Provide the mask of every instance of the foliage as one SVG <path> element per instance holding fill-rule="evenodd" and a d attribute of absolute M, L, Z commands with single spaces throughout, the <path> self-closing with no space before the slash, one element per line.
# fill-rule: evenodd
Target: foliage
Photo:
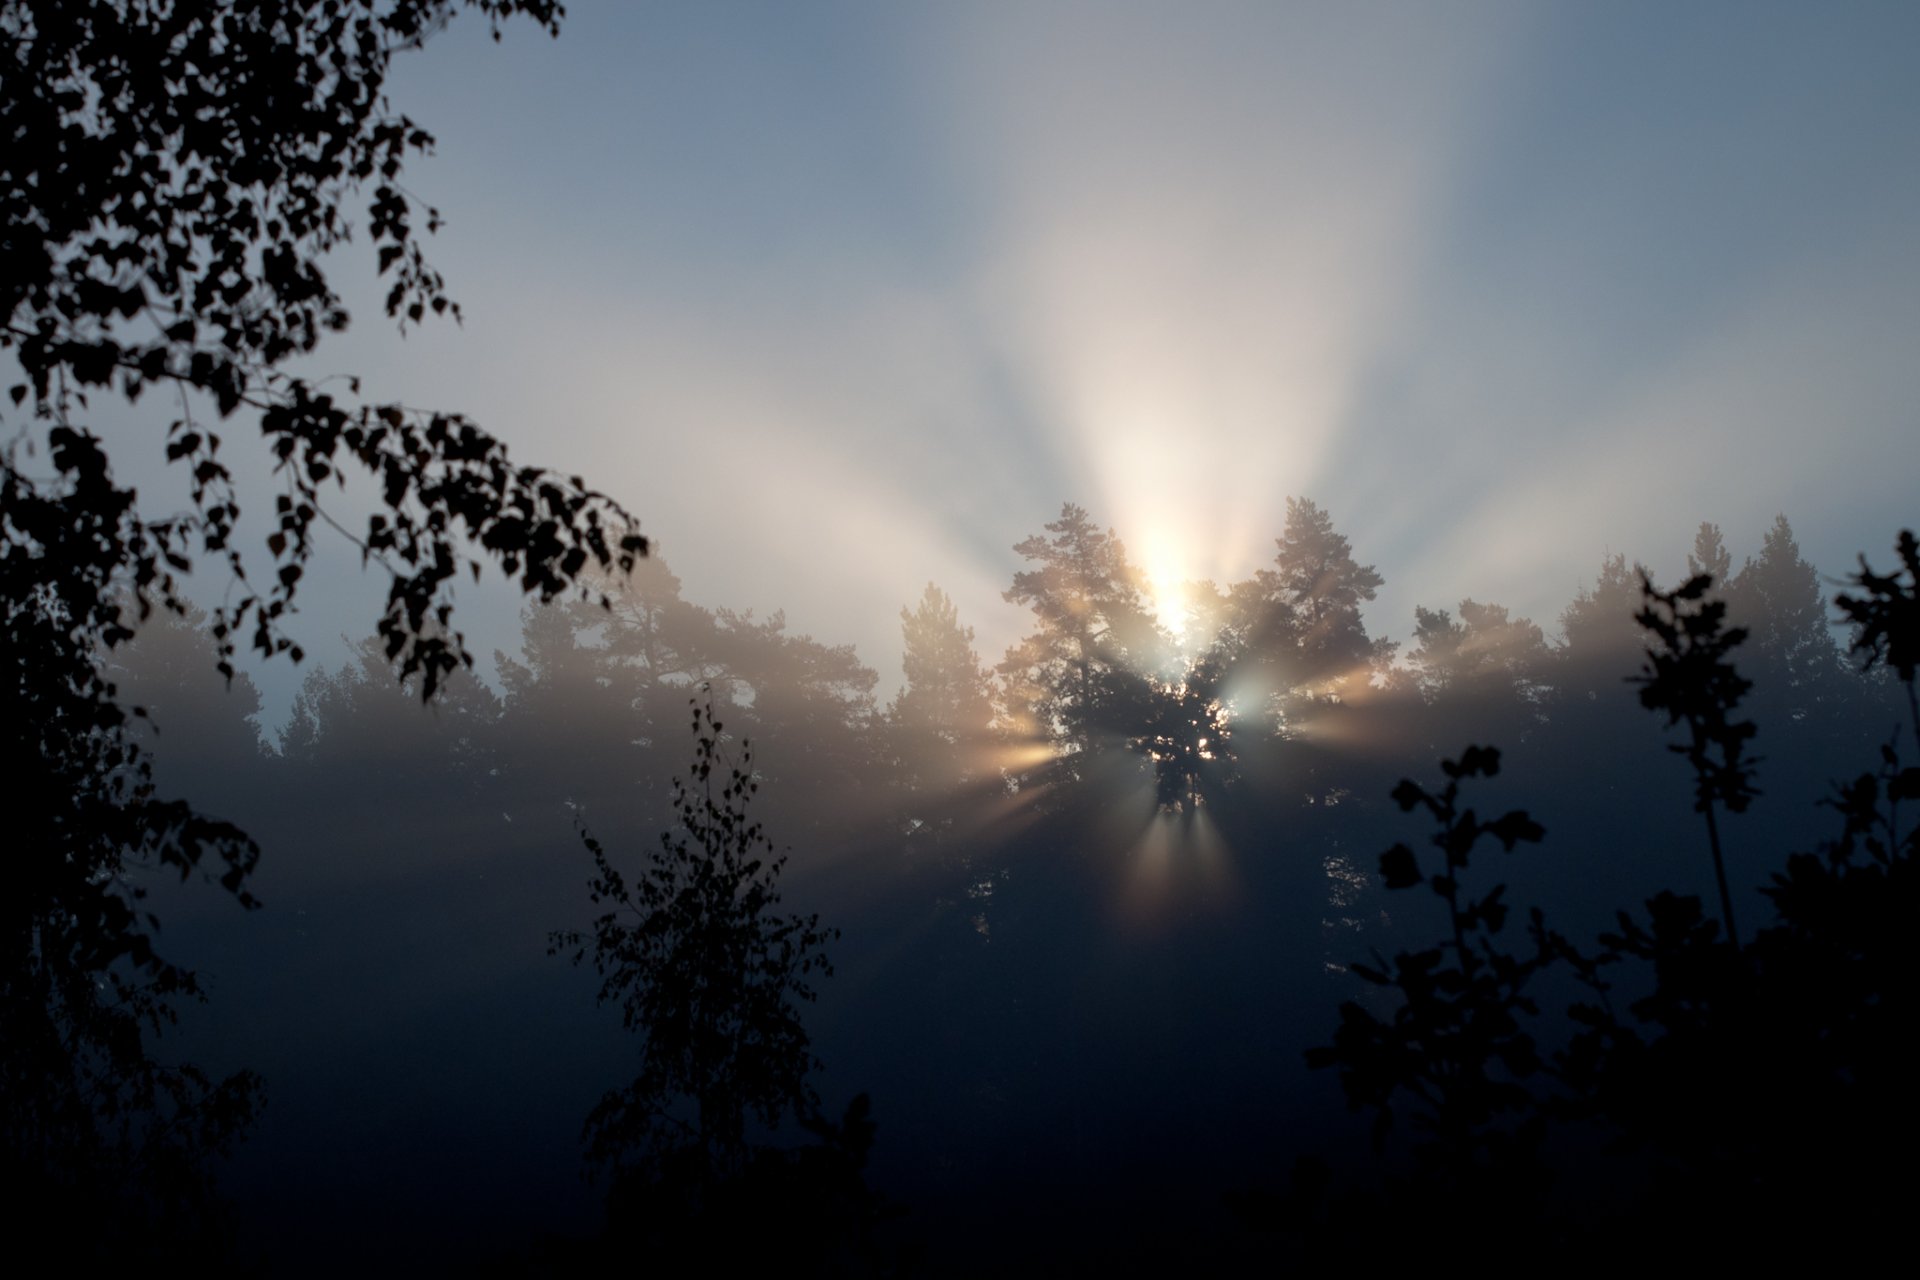
<path fill-rule="evenodd" d="M 1277 542 L 1275 581 L 1282 595 L 1303 617 L 1308 646 L 1337 657 L 1364 658 L 1364 631 L 1359 622 L 1360 604 L 1372 600 L 1384 580 L 1372 565 L 1359 565 L 1353 558 L 1349 540 L 1334 531 L 1330 514 L 1310 500 L 1288 498 L 1285 530 Z M 1361 637 L 1359 652 L 1343 653 L 1355 636 Z"/>
<path fill-rule="evenodd" d="M 1421 672 L 1424 683 L 1432 695 L 1483 691 L 1486 686 L 1503 686 L 1509 694 L 1520 692 L 1544 667 L 1547 649 L 1541 629 L 1526 618 L 1511 618 L 1506 607 L 1465 599 L 1460 602 L 1458 622 L 1447 611 L 1416 608 L 1416 649 L 1407 657 Z"/>
<path fill-rule="evenodd" d="M 1633 621 L 1643 568 L 1637 564 L 1630 566 L 1624 554 L 1606 557 L 1592 586 L 1583 587 L 1559 618 L 1563 641 L 1558 654 L 1558 682 L 1567 687 L 1562 691 L 1586 698 L 1596 695 L 1602 684 L 1618 689 L 1618 672 L 1637 652 L 1640 638 Z"/>
<path fill-rule="evenodd" d="M 616 867 L 597 838 L 582 832 L 596 870 L 589 887 L 593 903 L 606 907 L 587 934 L 569 930 L 552 934 L 552 951 L 570 951 L 576 965 L 590 957 L 601 978 L 600 1001 L 619 1005 L 627 1029 L 642 1035 L 640 1072 L 628 1086 L 607 1094 L 589 1115 L 585 1131 L 594 1164 L 655 1170 L 662 1160 L 693 1160 L 701 1182 L 739 1174 L 751 1159 L 750 1125 L 816 1118 L 818 1104 L 806 1076 L 816 1065 L 798 1006 L 815 999 L 809 975 L 832 972 L 823 949 L 839 935 L 813 917 L 778 915 L 778 881 L 785 862 L 748 809 L 759 788 L 745 743 L 737 764 L 727 758 L 713 704 L 690 701 L 696 746 L 691 774 L 674 785 L 680 831 L 663 833 L 643 872 L 633 880 Z"/>
<path fill-rule="evenodd" d="M 0 2 L 0 239 L 6 244 L 0 347 L 19 368 L 0 465 L 0 581 L 6 738 L 20 864 L 5 911 L 4 1097 L 11 1179 L 43 1188 L 29 1213 L 44 1226 L 54 1201 L 132 1206 L 107 1218 L 124 1222 L 202 1182 L 196 1156 L 223 1148 L 245 1124 L 257 1095 L 245 1074 L 222 1083 L 150 1059 L 148 1041 L 198 989 L 191 974 L 155 953 L 156 920 L 139 905 L 144 874 L 210 872 L 244 906 L 257 849 L 239 830 L 154 796 L 150 768 L 104 664 L 156 607 L 186 616 L 180 581 L 199 557 L 224 567 L 230 588 L 211 614 L 216 666 L 231 680 L 241 636 L 261 655 L 303 656 L 284 630 L 322 523 L 336 526 L 391 577 L 379 628 L 381 652 L 429 700 L 470 656 L 452 625 L 451 584 L 487 561 L 543 600 L 578 586 L 587 566 L 629 568 L 647 547 L 623 509 L 579 481 L 511 463 L 502 444 L 461 416 L 357 399 L 285 371 L 350 319 L 326 273 L 326 257 L 356 231 L 345 206 L 362 198 L 390 315 L 402 328 L 456 309 L 419 245 L 440 221 L 401 185 L 403 164 L 432 145 L 430 134 L 391 108 L 384 87 L 393 57 L 424 42 L 461 8 L 449 0 L 296 0 L 270 5 L 155 4 L 140 0 Z M 178 400 L 154 453 L 186 470 L 191 508 L 157 515 L 115 478 L 90 397 L 121 396 L 131 406 L 158 388 Z M 242 549 L 243 487 L 222 448 L 235 414 L 258 423 L 278 487 L 259 548 Z M 379 493 L 358 534 L 339 526 L 322 495 L 361 473 Z M 468 0 L 495 24 L 522 14 L 555 31 L 562 9 L 552 0 Z"/>
<path fill-rule="evenodd" d="M 1713 580 L 1698 574 L 1672 592 L 1659 592 L 1642 572 L 1642 592 L 1645 603 L 1635 618 L 1660 644 L 1648 651 L 1641 674 L 1631 680 L 1640 686 L 1640 701 L 1646 709 L 1666 712 L 1669 727 L 1685 721 L 1688 740 L 1668 748 L 1686 757 L 1696 776 L 1695 809 L 1705 817 L 1728 940 L 1738 942 L 1735 916 L 1714 806 L 1743 813 L 1755 795 L 1752 762 L 1744 752 L 1757 730 L 1753 722 L 1731 719 L 1734 708 L 1752 685 L 1734 669 L 1729 655 L 1747 638 L 1744 628 L 1725 628 L 1726 603 L 1706 598 Z"/>
<path fill-rule="evenodd" d="M 591 960 L 601 979 L 600 1002 L 619 1004 L 626 1029 L 641 1036 L 640 1071 L 628 1085 L 608 1092 L 589 1114 L 584 1129 L 591 1165 L 612 1172 L 607 1235 L 594 1249 L 609 1259 L 628 1261 L 635 1252 L 668 1268 L 720 1265 L 827 1275 L 863 1274 L 881 1266 L 872 1230 L 891 1210 L 865 1186 L 863 1171 L 876 1133 L 866 1094 L 855 1098 L 838 1121 L 824 1113 L 807 1077 L 817 1067 L 800 1008 L 816 999 L 811 977 L 833 972 L 824 951 L 840 934 L 814 916 L 780 915 L 778 884 L 785 862 L 749 810 L 760 788 L 747 744 L 730 760 L 710 690 L 689 701 L 695 745 L 692 770 L 673 787 L 680 830 L 665 832 L 642 873 L 629 879 L 590 833 L 581 836 L 595 863 L 590 899 L 606 909 L 587 931 L 558 931 L 550 935 L 550 953 L 570 952 L 575 965 Z M 779 1146 L 755 1133 L 791 1122 L 812 1140 Z"/>
<path fill-rule="evenodd" d="M 1693 550 L 1687 556 L 1688 578 L 1705 575 L 1714 581 L 1724 583 L 1729 581 L 1732 571 L 1731 555 L 1725 546 L 1723 536 L 1718 526 L 1709 522 L 1702 522 L 1697 531 Z"/>
<path fill-rule="evenodd" d="M 453 15 L 450 0 L 313 0 L 273 7 L 138 4 L 123 0 L 77 0 L 0 8 L 6 55 L 0 129 L 10 141 L 0 174 L 0 218 L 10 250 L 0 347 L 13 350 L 26 379 L 11 392 L 48 429 L 56 476 L 31 481 L 17 440 L 0 463 L 14 484 L 45 492 L 76 518 L 125 526 L 117 569 L 130 579 L 139 610 L 178 603 L 176 576 L 196 553 L 224 560 L 238 590 L 213 612 L 224 671 L 243 633 L 260 653 L 299 652 L 282 628 L 325 514 L 322 489 L 357 468 L 379 485 L 382 499 L 353 540 L 392 575 L 380 638 L 406 674 L 422 673 L 425 696 L 469 656 L 451 624 L 450 586 L 457 572 L 481 567 L 462 547 L 468 537 L 526 591 L 546 599 L 569 588 L 588 563 L 629 565 L 646 547 L 623 511 L 576 480 L 510 464 L 503 445 L 462 417 L 385 404 L 354 405 L 278 367 L 349 323 L 323 259 L 353 232 L 341 206 L 371 185 L 366 226 L 390 286 L 385 309 L 403 325 L 456 309 L 423 256 L 414 227 L 440 224 L 399 185 L 405 159 L 430 147 L 432 136 L 388 105 L 384 83 L 394 54 L 419 44 Z M 166 430 L 166 460 L 189 468 L 194 506 L 190 514 L 145 517 L 122 487 L 83 484 L 60 460 L 71 438 L 93 439 L 82 421 L 91 388 L 117 388 L 131 401 L 156 384 L 179 393 L 179 415 Z M 254 410 L 283 487 L 265 544 L 273 572 L 257 583 L 237 542 L 242 503 L 217 430 L 194 415 L 194 396 L 210 397 L 219 418 Z M 550 0 L 473 0 L 495 23 L 522 12 L 556 31 L 561 8 Z M 46 589 L 60 591 L 64 564 L 45 557 Z"/>
<path fill-rule="evenodd" d="M 1873 572 L 1862 554 L 1859 571 L 1850 581 L 1862 594 L 1840 593 L 1834 604 L 1857 629 L 1852 649 L 1864 655 L 1869 665 L 1884 663 L 1906 685 L 1916 742 L 1920 742 L 1920 704 L 1914 693 L 1916 670 L 1920 668 L 1920 544 L 1911 530 L 1902 530 L 1896 545 L 1902 568 L 1887 576 Z"/>
<path fill-rule="evenodd" d="M 1420 1181 L 1390 1191 L 1391 1211 L 1447 1224 L 1498 1202 L 1516 1235 L 1625 1257 L 1725 1223 L 1768 1223 L 1764 1235 L 1723 1232 L 1714 1244 L 1722 1257 L 1777 1256 L 1831 1248 L 1825 1226 L 1843 1215 L 1862 1236 L 1891 1241 L 1904 1218 L 1905 1192 L 1886 1178 L 1871 1153 L 1906 1149 L 1915 1139 L 1909 1083 L 1898 1066 L 1915 1011 L 1903 939 L 1913 910 L 1920 829 L 1902 829 L 1900 802 L 1920 797 L 1920 769 L 1904 767 L 1890 744 L 1876 773 L 1862 774 L 1834 796 L 1842 833 L 1815 852 L 1794 854 L 1766 891 L 1775 917 L 1743 947 L 1733 934 L 1725 874 L 1719 880 L 1727 931 L 1707 919 L 1698 898 L 1662 891 L 1646 903 L 1644 918 L 1623 910 L 1590 956 L 1550 931 L 1536 908 L 1530 948 L 1512 955 L 1491 943 L 1506 912 L 1502 888 L 1462 901 L 1456 874 L 1475 838 L 1507 824 L 1508 844 L 1540 834 L 1520 813 L 1485 825 L 1455 807 L 1458 777 L 1490 770 L 1484 749 L 1470 748 L 1437 797 L 1406 781 L 1395 793 L 1403 809 L 1423 806 L 1439 820 L 1445 869 L 1430 877 L 1404 844 L 1383 854 L 1380 869 L 1389 890 L 1429 883 L 1448 901 L 1453 941 L 1397 957 L 1394 972 L 1354 965 L 1357 975 L 1398 995 L 1391 1023 L 1350 1002 L 1331 1046 L 1311 1052 L 1310 1063 L 1338 1067 L 1352 1106 L 1377 1110 L 1382 1134 L 1397 1098 L 1412 1097 L 1430 1141 L 1418 1148 Z M 1745 747 L 1754 727 L 1731 716 L 1747 685 L 1728 659 L 1743 633 L 1724 628 L 1724 606 L 1705 598 L 1711 581 L 1700 574 L 1674 592 L 1658 592 L 1645 580 L 1639 622 L 1653 639 L 1639 683 L 1644 705 L 1688 726 L 1688 742 L 1674 746 L 1696 768 L 1696 807 L 1739 809 L 1754 795 Z M 1860 627 L 1854 646 L 1872 657 L 1910 641 L 1914 614 L 1895 610 L 1901 588 L 1863 566 L 1853 583 L 1872 594 L 1842 603 Z M 1521 988 L 1548 966 L 1565 963 L 1590 995 L 1547 1017 Z M 1549 1151 L 1611 1168 L 1576 1201 L 1545 1199 Z M 1309 1168 L 1282 1207 L 1297 1223 L 1325 1191 L 1325 1174 Z M 1499 1198 L 1482 1206 L 1470 1198 L 1490 1187 Z M 1604 1135 L 1604 1154 L 1579 1133 Z M 1652 1234 L 1624 1237 L 1623 1221 Z"/>
<path fill-rule="evenodd" d="M 129 532 L 111 516 L 75 521 L 71 508 L 0 472 L 0 506 L 11 535 L 0 543 L 0 745 L 16 802 L 10 806 L 10 841 L 19 854 L 0 920 L 0 1138 L 9 1193 L 5 1213 L 20 1240 L 89 1225 L 61 1246 L 101 1252 L 151 1250 L 207 1206 L 202 1156 L 224 1151 L 249 1121 L 258 1103 L 258 1081 L 245 1072 L 219 1081 L 191 1066 L 166 1066 L 148 1055 L 148 1040 L 177 1018 L 176 1003 L 200 997 L 196 977 L 155 951 L 144 879 L 212 874 L 244 905 L 254 905 L 245 886 L 259 850 L 241 831 L 156 796 L 150 760 L 134 731 L 140 715 L 120 709 L 92 643 L 126 640 L 115 587 Z M 112 509 L 103 458 L 85 437 L 61 436 L 56 461 L 90 501 Z M 67 590 L 57 594 L 46 587 L 42 554 L 67 566 Z"/>
<path fill-rule="evenodd" d="M 1023 540 L 1014 550 L 1035 566 L 1017 573 L 1005 600 L 1031 608 L 1038 630 L 1010 650 L 998 669 L 1006 686 L 1011 722 L 1068 754 L 1086 753 L 1123 737 L 1151 696 L 1152 679 L 1170 658 L 1171 645 L 1147 603 L 1144 578 L 1112 531 L 1101 531 L 1081 507 L 1067 504 L 1058 519 L 1044 526 L 1052 538 L 1036 536 Z"/>
<path fill-rule="evenodd" d="M 1746 624 L 1751 636 L 1751 658 L 1762 663 L 1781 685 L 1794 689 L 1814 685 L 1831 676 L 1838 655 L 1826 622 L 1826 610 L 1816 569 L 1802 557 L 1787 517 L 1781 513 L 1765 533 L 1759 557 L 1747 559 L 1740 572 L 1729 578 L 1715 578 L 1725 584 L 1735 619 Z"/>
<path fill-rule="evenodd" d="M 891 773 L 896 828 L 925 852 L 939 849 L 938 865 L 950 871 L 964 871 L 963 865 L 948 865 L 947 848 L 968 826 L 987 796 L 1005 790 L 995 732 L 991 676 L 981 665 L 974 647 L 974 630 L 959 623 L 957 608 L 945 592 L 929 582 L 916 608 L 901 608 L 904 683 L 884 716 L 884 768 Z"/>
<path fill-rule="evenodd" d="M 1233 747 L 1234 734 L 1224 686 L 1224 668 L 1216 653 L 1203 654 L 1179 679 L 1155 682 L 1153 694 L 1137 727 L 1134 744 L 1154 762 L 1156 798 L 1161 811 L 1192 812 L 1238 778 L 1237 757 Z"/>
<path fill-rule="evenodd" d="M 929 582 L 917 608 L 901 608 L 904 683 L 888 712 L 895 731 L 911 741 L 906 745 L 920 772 L 929 774 L 932 786 L 966 781 L 983 766 L 977 756 L 993 717 L 989 681 L 973 647 L 974 629 L 960 626 L 956 607 L 944 591 Z"/>
<path fill-rule="evenodd" d="M 1314 719 L 1354 701 L 1370 688 L 1376 671 L 1391 661 L 1394 645 L 1369 638 L 1360 612 L 1361 604 L 1374 599 L 1384 580 L 1375 568 L 1355 561 L 1349 540 L 1334 530 L 1330 514 L 1310 500 L 1290 498 L 1273 565 L 1230 587 L 1221 602 L 1216 592 L 1202 591 L 1199 597 L 1210 613 L 1218 606 L 1223 617 L 1210 656 L 1223 689 L 1232 689 L 1236 718 L 1275 727 L 1292 739 L 1312 732 Z"/>
<path fill-rule="evenodd" d="M 1351 1105 L 1376 1109 L 1375 1142 L 1383 1142 L 1401 1096 L 1414 1108 L 1414 1125 L 1424 1136 L 1414 1149 L 1427 1173 L 1440 1176 L 1460 1191 L 1493 1175 L 1512 1180 L 1532 1171 L 1530 1148 L 1539 1140 L 1538 1123 L 1511 1130 L 1503 1122 L 1532 1105 L 1528 1082 L 1543 1066 L 1525 1018 L 1538 1010 L 1527 989 L 1538 970 L 1553 961 L 1561 947 L 1534 913 L 1532 953 L 1515 957 L 1497 943 L 1510 914 L 1501 885 L 1476 898 L 1464 892 L 1463 877 L 1475 846 L 1490 836 L 1506 851 L 1540 840 L 1543 830 L 1523 811 L 1511 811 L 1487 822 L 1459 803 L 1463 780 L 1497 775 L 1500 754 L 1492 748 L 1468 747 L 1459 760 L 1441 763 L 1448 784 L 1436 793 L 1404 779 L 1393 795 L 1402 810 L 1426 809 L 1437 825 L 1430 844 L 1442 854 L 1438 868 L 1429 873 L 1411 847 L 1399 843 L 1380 857 L 1381 872 L 1390 891 L 1426 885 L 1445 903 L 1452 941 L 1351 969 L 1360 979 L 1398 994 L 1391 1020 L 1385 1022 L 1356 1001 L 1344 1003 L 1332 1046 L 1308 1053 L 1312 1067 L 1337 1067 Z"/>

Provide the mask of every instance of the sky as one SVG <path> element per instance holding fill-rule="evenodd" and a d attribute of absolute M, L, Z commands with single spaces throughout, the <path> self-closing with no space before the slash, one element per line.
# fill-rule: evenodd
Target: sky
<path fill-rule="evenodd" d="M 405 180 L 448 224 L 428 245 L 466 319 L 398 335 L 380 313 L 369 263 L 344 254 L 336 279 L 356 318 L 307 368 L 363 375 L 369 396 L 468 412 L 527 461 L 581 474 L 631 508 L 697 602 L 774 611 L 826 643 L 854 643 L 888 688 L 898 682 L 899 612 L 932 580 L 952 595 L 990 665 L 1026 628 L 1002 595 L 1019 563 L 1011 548 L 1075 501 L 1116 532 L 1155 579 L 1240 579 L 1270 561 L 1289 495 L 1314 498 L 1387 581 L 1367 616 L 1373 632 L 1406 639 L 1415 607 L 1494 599 L 1546 626 L 1613 551 L 1677 576 L 1699 521 L 1719 522 L 1738 562 L 1784 511 L 1809 559 L 1835 575 L 1915 521 L 1920 381 L 1920 9 L 1908 4 L 1630 4 L 624 3 L 574 0 L 557 41 L 521 22 L 497 46 L 470 16 L 394 64 L 393 101 L 439 140 Z M 323 663 L 372 626 L 385 587 L 342 553 L 337 577 L 311 587 L 301 624 Z M 480 653 L 514 643 L 517 603 L 503 587 L 462 598 L 462 618 Z M 268 672 L 269 717 L 290 698 L 294 676 Z"/>

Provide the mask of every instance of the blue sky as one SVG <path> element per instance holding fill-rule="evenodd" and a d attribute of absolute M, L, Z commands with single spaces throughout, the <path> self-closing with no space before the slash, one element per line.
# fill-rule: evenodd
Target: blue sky
<path fill-rule="evenodd" d="M 1911 5 L 1623 4 L 633 4 L 574 2 L 558 41 L 521 24 L 496 46 L 470 17 L 395 65 L 394 101 L 440 139 L 407 183 L 450 220 L 431 248 L 467 318 L 396 339 L 353 256 L 340 265 L 356 323 L 313 367 L 366 374 L 368 394 L 469 412 L 528 460 L 582 473 L 636 510 L 695 600 L 772 611 L 898 679 L 898 611 L 931 579 L 953 593 L 990 663 L 1024 627 L 1002 599 L 1018 542 L 1074 500 L 1110 524 L 1156 576 L 1238 578 L 1268 561 L 1289 494 L 1314 497 L 1388 582 L 1368 617 L 1375 632 L 1405 638 L 1415 606 L 1492 598 L 1546 625 L 1614 550 L 1675 575 L 1699 520 L 1721 523 L 1738 561 L 1784 510 L 1810 559 L 1836 574 L 1913 522 L 1920 453 L 1920 8 Z M 316 590 L 304 614 L 315 640 L 370 628 L 382 587 L 370 578 Z M 512 642 L 515 604 L 503 590 L 461 602 L 481 650 Z"/>

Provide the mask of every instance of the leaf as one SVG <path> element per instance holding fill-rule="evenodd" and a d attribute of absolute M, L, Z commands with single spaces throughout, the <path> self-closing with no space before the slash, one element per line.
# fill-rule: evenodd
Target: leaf
<path fill-rule="evenodd" d="M 1396 844 L 1380 856 L 1380 870 L 1388 889 L 1401 889 L 1420 884 L 1423 878 L 1412 850 L 1403 844 Z"/>

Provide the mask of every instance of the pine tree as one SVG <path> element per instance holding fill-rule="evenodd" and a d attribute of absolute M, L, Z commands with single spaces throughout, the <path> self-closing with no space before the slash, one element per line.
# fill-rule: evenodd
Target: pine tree
<path fill-rule="evenodd" d="M 1084 753 L 1125 735 L 1140 722 L 1155 676 L 1163 673 L 1174 648 L 1146 601 L 1144 576 L 1128 561 L 1123 543 L 1110 531 L 1101 531 L 1082 508 L 1068 503 L 1057 520 L 1045 526 L 1051 538 L 1036 535 L 1019 543 L 1014 550 L 1036 566 L 1017 574 L 1004 599 L 1033 609 L 1039 630 L 1011 649 L 998 669 L 1006 683 L 1012 718 L 1068 753 Z"/>
<path fill-rule="evenodd" d="M 1384 580 L 1372 565 L 1360 565 L 1354 560 L 1348 538 L 1335 532 L 1330 515 L 1311 500 L 1288 498 L 1285 531 L 1277 541 L 1277 578 L 1285 598 L 1302 614 L 1309 630 L 1309 642 L 1328 647 L 1339 643 L 1339 636 L 1365 635 L 1358 616 L 1361 603 L 1373 600 Z"/>
<path fill-rule="evenodd" d="M 1731 577 L 1731 556 L 1725 546 L 1719 526 L 1704 521 L 1697 531 L 1694 549 L 1688 556 L 1688 574 L 1689 578 L 1707 574 L 1717 589 L 1724 589 Z"/>
<path fill-rule="evenodd" d="M 1826 610 L 1816 569 L 1802 557 L 1786 515 L 1781 514 L 1765 536 L 1759 557 L 1749 559 L 1728 587 L 1732 619 L 1749 630 L 1748 660 L 1763 721 L 1787 731 L 1820 716 L 1823 704 L 1832 704 L 1840 695 L 1834 684 L 1841 667 L 1839 649 L 1826 622 Z"/>
<path fill-rule="evenodd" d="M 1563 641 L 1556 654 L 1558 696 L 1564 701 L 1632 705 L 1624 694 L 1623 679 L 1636 668 L 1642 652 L 1640 632 L 1633 620 L 1640 603 L 1641 565 L 1630 565 L 1624 553 L 1606 557 L 1592 586 L 1583 588 L 1560 616 Z"/>
<path fill-rule="evenodd" d="M 973 648 L 974 630 L 959 624 L 957 609 L 945 592 L 929 582 L 917 608 L 902 608 L 904 685 L 889 709 L 888 717 L 910 786 L 917 791 L 947 792 L 972 780 L 988 767 L 983 752 L 993 714 L 989 678 Z"/>
<path fill-rule="evenodd" d="M 1371 684 L 1374 673 L 1391 657 L 1391 646 L 1369 639 L 1360 612 L 1362 603 L 1373 600 L 1384 580 L 1373 566 L 1356 563 L 1348 539 L 1334 531 L 1330 515 L 1311 500 L 1288 498 L 1285 531 L 1277 540 L 1276 564 L 1228 591 L 1229 624 L 1224 630 L 1219 656 L 1228 686 L 1243 691 L 1236 710 L 1243 717 L 1262 711 L 1284 724 L 1312 714 L 1316 704 L 1331 704 Z"/>

